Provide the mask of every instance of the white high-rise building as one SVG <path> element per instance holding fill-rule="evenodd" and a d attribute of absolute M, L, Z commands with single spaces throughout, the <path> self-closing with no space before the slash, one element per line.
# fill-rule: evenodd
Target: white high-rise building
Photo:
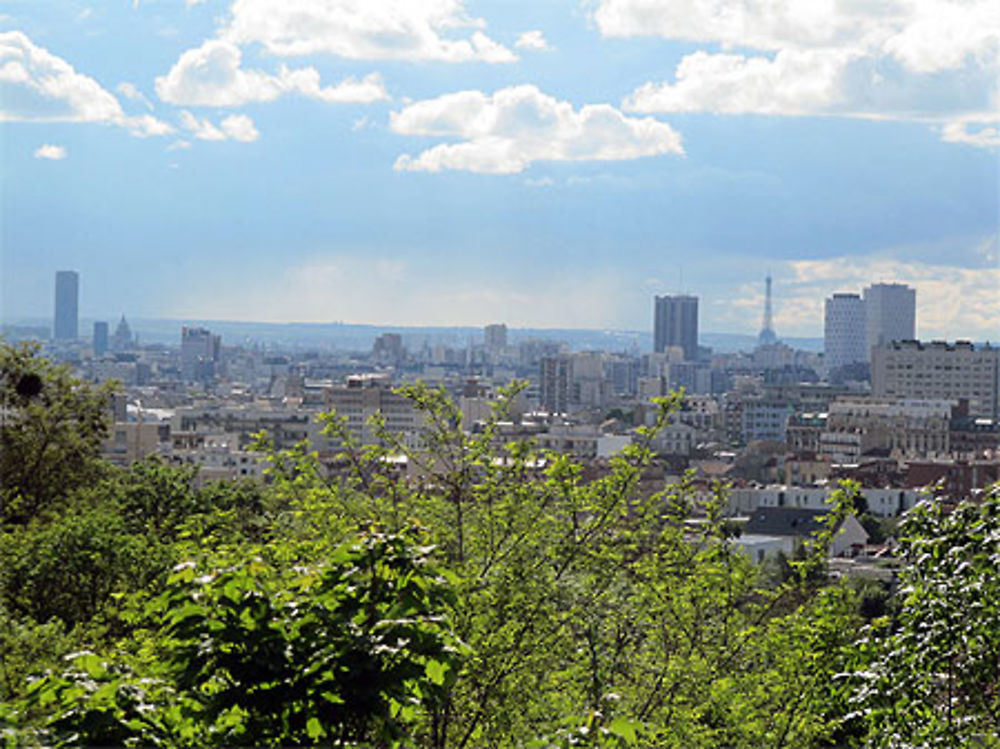
<path fill-rule="evenodd" d="M 829 371 L 851 364 L 868 361 L 866 330 L 866 320 L 865 305 L 859 294 L 845 293 L 836 293 L 825 301 L 824 328 L 824 361 Z"/>
<path fill-rule="evenodd" d="M 915 301 L 916 291 L 904 284 L 893 283 L 889 284 L 879 283 L 865 288 L 863 294 L 866 322 L 866 360 L 870 360 L 872 347 L 890 345 L 893 341 L 916 340 L 915 328 L 916 315 Z"/>

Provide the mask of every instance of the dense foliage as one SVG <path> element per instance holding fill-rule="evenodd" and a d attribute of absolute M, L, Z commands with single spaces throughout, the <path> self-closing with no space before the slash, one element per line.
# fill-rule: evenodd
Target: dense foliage
<path fill-rule="evenodd" d="M 755 566 L 731 540 L 722 486 L 713 500 L 696 505 L 688 481 L 645 490 L 653 456 L 641 441 L 622 452 L 598 478 L 587 478 L 573 458 L 539 452 L 531 443 L 500 443 L 494 426 L 505 410 L 470 437 L 460 430 L 460 413 L 441 392 L 420 387 L 404 389 L 428 420 L 426 444 L 412 451 L 379 423 L 380 445 L 359 446 L 336 414 L 326 415 L 326 429 L 347 447 L 331 471 L 307 445 L 272 454 L 268 484 L 215 483 L 196 489 L 193 472 L 152 461 L 117 470 L 97 458 L 104 420 L 88 410 L 108 393 L 89 389 L 24 349 L 2 349 L 6 368 L 4 447 L 73 465 L 29 481 L 4 457 L 0 543 L 0 733 L 7 745 L 229 746 L 233 745 L 569 746 L 668 747 L 988 744 L 997 733 L 1000 644 L 996 577 L 1000 508 L 997 497 L 949 512 L 932 502 L 912 513 L 899 527 L 905 565 L 892 598 L 877 584 L 858 585 L 827 577 L 824 559 L 836 525 L 857 503 L 851 486 L 841 491 L 822 531 L 792 559 Z M 36 373 L 50 406 L 84 411 L 57 429 L 37 393 L 16 391 L 25 373 Z M 669 419 L 678 399 L 664 399 L 656 426 L 639 430 L 646 441 Z"/>

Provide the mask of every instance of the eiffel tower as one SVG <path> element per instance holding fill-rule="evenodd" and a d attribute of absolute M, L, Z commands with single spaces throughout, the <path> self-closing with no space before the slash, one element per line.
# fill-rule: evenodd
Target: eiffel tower
<path fill-rule="evenodd" d="M 758 345 L 767 345 L 774 344 L 778 340 L 773 328 L 772 301 L 772 279 L 769 273 L 766 278 L 766 293 L 763 325 L 758 337 Z"/>

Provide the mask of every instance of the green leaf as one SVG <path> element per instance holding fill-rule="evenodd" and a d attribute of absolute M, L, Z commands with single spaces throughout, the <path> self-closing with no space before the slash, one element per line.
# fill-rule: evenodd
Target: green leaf
<path fill-rule="evenodd" d="M 314 716 L 307 721 L 306 728 L 307 735 L 311 740 L 315 741 L 324 737 L 326 733 L 319 719 Z"/>
<path fill-rule="evenodd" d="M 427 676 L 434 684 L 439 686 L 443 684 L 445 679 L 445 675 L 447 668 L 446 664 L 436 660 L 429 660 L 426 664 L 425 669 Z"/>

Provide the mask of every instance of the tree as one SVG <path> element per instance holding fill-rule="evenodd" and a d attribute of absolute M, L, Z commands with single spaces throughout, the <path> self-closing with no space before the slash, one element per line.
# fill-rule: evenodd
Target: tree
<path fill-rule="evenodd" d="M 415 715 L 440 699 L 445 686 L 451 682 L 463 649 L 450 627 L 445 608 L 452 593 L 448 579 L 430 563 L 419 529 L 392 534 L 371 531 L 335 549 L 322 563 L 287 573 L 258 559 L 222 569 L 204 569 L 193 563 L 179 564 L 162 593 L 147 607 L 146 618 L 153 626 L 136 653 L 119 650 L 104 657 L 89 652 L 73 656 L 68 667 L 35 682 L 13 712 L 15 738 L 57 745 L 169 745 L 173 746 L 396 745 L 406 740 Z"/>
<path fill-rule="evenodd" d="M 698 533 L 688 527 L 696 511 L 686 482 L 648 497 L 641 493 L 639 479 L 652 458 L 647 442 L 677 406 L 675 398 L 661 401 L 658 426 L 640 430 L 640 440 L 614 459 L 606 476 L 585 483 L 579 464 L 567 456 L 539 452 L 529 443 L 498 444 L 495 427 L 504 406 L 471 438 L 461 433 L 459 413 L 442 392 L 416 386 L 402 390 L 425 415 L 429 428 L 423 447 L 415 450 L 376 425 L 381 444 L 361 448 L 334 414 L 326 428 L 347 445 L 342 463 L 350 469 L 338 484 L 321 479 L 309 454 L 276 460 L 272 476 L 278 493 L 296 493 L 309 507 L 306 517 L 394 524 L 417 518 L 427 528 L 456 579 L 455 627 L 471 652 L 442 703 L 434 708 L 419 735 L 422 745 L 440 747 L 503 745 L 591 725 L 596 731 L 623 720 L 662 746 L 807 745 L 831 736 L 836 722 L 823 719 L 836 701 L 834 675 L 843 669 L 857 618 L 852 590 L 839 584 L 826 589 L 820 565 L 834 525 L 827 526 L 786 583 L 775 588 L 732 542 L 721 511 L 725 499 L 720 491 Z M 838 523 L 853 506 L 854 492 L 842 492 L 830 523 Z M 409 461 L 407 477 L 391 469 L 401 454 Z"/>
<path fill-rule="evenodd" d="M 37 356 L 37 345 L 23 344 L 17 347 L 0 343 L 0 522 L 22 524 L 41 514 L 55 509 L 59 500 L 66 497 L 71 491 L 92 481 L 101 471 L 100 447 L 108 432 L 109 401 L 114 385 L 93 388 L 73 377 L 65 367 L 55 365 Z"/>
<path fill-rule="evenodd" d="M 901 519 L 899 538 L 902 561 L 895 618 L 877 618 L 864 634 L 854 670 L 856 713 L 866 722 L 872 746 L 1000 746 L 1000 582 L 996 569 L 1000 547 L 1000 488 L 995 487 L 982 502 L 964 502 L 951 511 L 940 499 L 926 499 Z"/>
<path fill-rule="evenodd" d="M 48 523 L 37 522 L 0 532 L 0 601 L 8 611 L 42 623 L 59 618 L 68 628 L 88 623 L 104 611 L 114 594 L 142 589 L 169 567 L 170 552 L 160 541 L 129 532 L 125 522 L 110 506 L 94 508 L 78 507 Z"/>

